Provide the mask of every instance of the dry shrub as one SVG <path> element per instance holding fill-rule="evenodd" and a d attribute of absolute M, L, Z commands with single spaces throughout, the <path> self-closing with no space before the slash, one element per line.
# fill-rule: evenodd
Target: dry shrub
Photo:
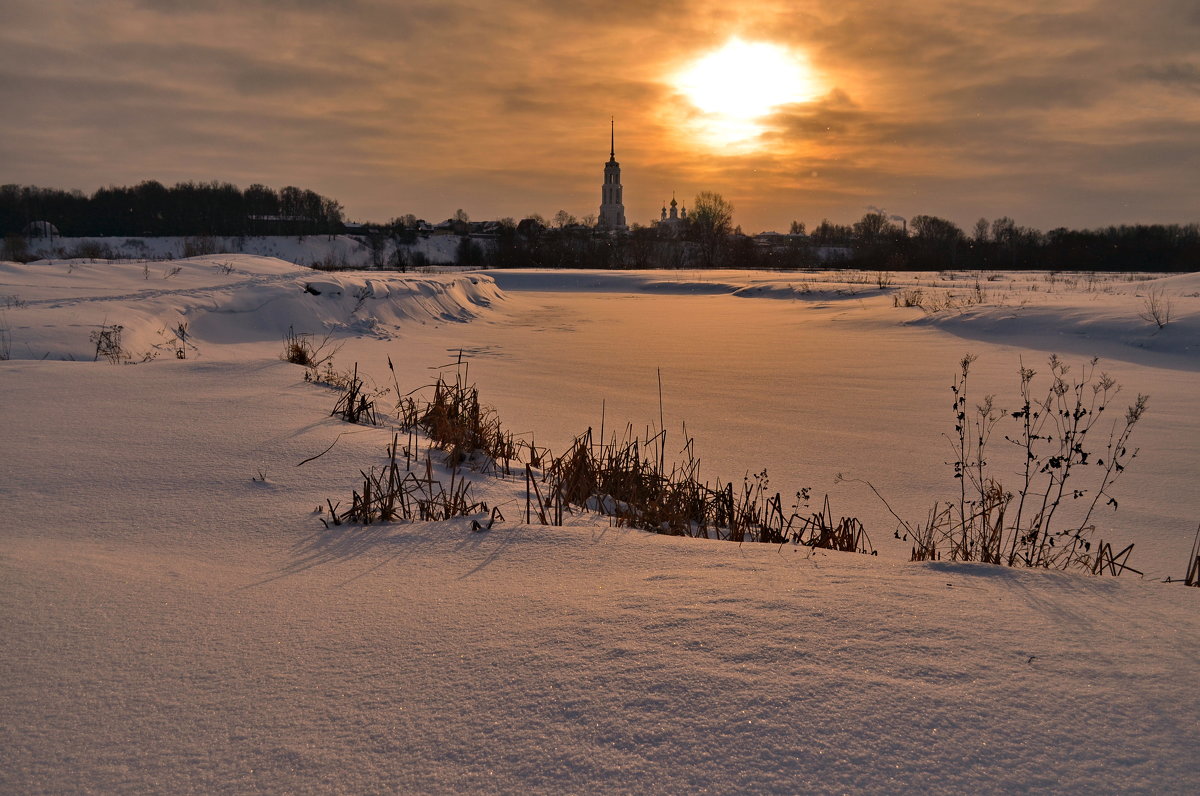
<path fill-rule="evenodd" d="M 1093 542 L 1097 509 L 1119 506 L 1110 489 L 1139 451 L 1129 447 L 1132 431 L 1146 410 L 1148 397 L 1139 394 L 1123 415 L 1104 425 L 1100 421 L 1120 390 L 1117 382 L 1095 368 L 1098 360 L 1093 359 L 1075 375 L 1054 355 L 1049 360 L 1049 381 L 1041 392 L 1034 389 L 1035 370 L 1020 367 L 1020 403 L 1017 411 L 1002 411 L 990 395 L 975 403 L 968 396 L 968 375 L 975 356 L 963 357 L 959 373 L 951 387 L 954 398 L 954 435 L 947 435 L 956 456 L 952 464 L 959 494 L 955 500 L 934 503 L 924 523 L 911 524 L 900 517 L 870 483 L 866 482 L 898 521 L 897 537 L 913 541 L 912 560 L 974 561 L 1011 566 L 1141 574 L 1127 564 L 1132 545 L 1116 553 L 1103 540 Z M 1008 491 L 993 474 L 989 443 L 1002 420 L 1016 426 L 1002 438 L 1015 448 L 1022 461 L 1016 492 Z"/>
<path fill-rule="evenodd" d="M 331 334 L 326 334 L 318 343 L 311 333 L 295 333 L 294 327 L 290 326 L 284 337 L 285 347 L 280 358 L 287 362 L 304 366 L 314 370 L 330 364 L 337 350 L 330 347 Z"/>
<path fill-rule="evenodd" d="M 0 310 L 0 361 L 8 361 L 11 357 L 11 332 L 5 314 Z"/>
<path fill-rule="evenodd" d="M 93 240 L 84 240 L 77 243 L 71 251 L 65 255 L 66 259 L 87 259 L 91 260 L 102 259 L 115 259 L 114 253 L 110 246 Z"/>
<path fill-rule="evenodd" d="M 88 337 L 95 346 L 94 362 L 103 358 L 112 364 L 121 364 L 130 360 L 132 355 L 123 347 L 122 337 L 124 326 L 117 324 L 102 324 L 100 328 L 92 332 Z"/>
<path fill-rule="evenodd" d="M 10 233 L 5 236 L 2 252 L 0 250 L 0 259 L 15 262 L 26 263 L 38 259 L 38 255 L 32 252 L 29 247 L 28 242 L 22 235 Z"/>
<path fill-rule="evenodd" d="M 340 251 L 331 251 L 319 260 L 315 260 L 310 263 L 310 267 L 315 270 L 331 272 L 353 270 L 355 267 L 348 261 L 345 253 Z"/>
<path fill-rule="evenodd" d="M 186 258 L 211 255 L 217 253 L 217 242 L 212 236 L 204 235 L 187 237 L 183 240 L 182 256 Z"/>
<path fill-rule="evenodd" d="M 1151 288 L 1142 298 L 1143 303 L 1139 318 L 1153 324 L 1160 329 L 1164 328 L 1172 319 L 1173 311 L 1173 302 L 1165 294 L 1165 289 L 1160 286 Z"/>

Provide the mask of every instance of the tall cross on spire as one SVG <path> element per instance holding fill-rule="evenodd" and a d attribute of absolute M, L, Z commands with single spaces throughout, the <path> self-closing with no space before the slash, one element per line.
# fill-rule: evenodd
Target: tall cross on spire
<path fill-rule="evenodd" d="M 611 127 L 610 132 L 610 159 L 615 159 L 615 117 L 610 117 L 610 123 Z"/>

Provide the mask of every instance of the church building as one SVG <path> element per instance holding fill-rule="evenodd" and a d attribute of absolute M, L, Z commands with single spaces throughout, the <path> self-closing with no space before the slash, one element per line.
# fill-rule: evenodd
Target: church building
<path fill-rule="evenodd" d="M 627 229 L 623 201 L 623 191 L 621 183 L 620 166 L 615 159 L 615 121 L 611 121 L 610 134 L 610 160 L 605 164 L 604 179 L 598 226 L 605 229 L 622 230 Z"/>
<path fill-rule="evenodd" d="M 687 212 L 686 207 L 680 207 L 673 193 L 670 205 L 670 210 L 664 205 L 661 212 L 661 218 L 655 225 L 661 234 L 665 234 L 677 236 L 682 234 L 687 227 Z"/>

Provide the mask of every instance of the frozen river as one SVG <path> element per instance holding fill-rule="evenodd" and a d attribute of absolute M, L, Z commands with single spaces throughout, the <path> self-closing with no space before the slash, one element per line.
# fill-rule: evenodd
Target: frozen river
<path fill-rule="evenodd" d="M 660 371 L 666 427 L 673 447 L 681 447 L 683 424 L 695 439 L 704 477 L 736 480 L 767 468 L 773 489 L 788 495 L 810 486 L 816 499 L 829 492 L 836 513 L 861 517 L 883 554 L 905 556 L 908 546 L 890 538 L 896 523 L 863 484 L 833 482 L 838 473 L 872 482 L 910 523 L 923 520 L 934 499 L 948 500 L 958 492 L 951 469 L 953 424 L 951 384 L 964 354 L 977 354 L 969 383 L 973 400 L 993 393 L 1000 408 L 1015 409 L 1020 363 L 1045 372 L 1047 355 L 1057 351 L 1077 372 L 1088 363 L 1087 342 L 1046 333 L 1039 347 L 1035 328 L 1024 330 L 1019 345 L 999 335 L 969 339 L 921 321 L 921 312 L 894 307 L 890 297 L 874 289 L 847 295 L 777 299 L 707 289 L 703 277 L 649 290 L 641 283 L 566 274 L 551 280 L 501 272 L 492 274 L 508 296 L 491 316 L 470 322 L 408 326 L 394 342 L 355 340 L 338 356 L 343 365 L 352 356 L 380 382 L 387 376 L 385 356 L 392 356 L 404 388 L 432 378 L 429 367 L 453 361 L 461 348 L 484 401 L 494 405 L 508 428 L 558 452 L 587 427 L 614 429 L 658 429 Z M 1195 410 L 1200 378 L 1193 368 L 1160 366 L 1137 364 L 1134 357 L 1102 360 L 1098 366 L 1124 385 L 1111 411 L 1114 418 L 1141 392 L 1151 394 L 1151 410 L 1133 438 L 1143 452 L 1113 490 L 1121 510 L 1098 515 L 1098 537 L 1115 543 L 1137 542 L 1135 562 L 1162 577 L 1181 567 L 1200 515 L 1200 499 L 1194 490 L 1200 423 Z M 991 449 L 1002 459 L 1013 452 L 998 433 Z M 1015 464 L 1006 487 L 1016 488 Z"/>

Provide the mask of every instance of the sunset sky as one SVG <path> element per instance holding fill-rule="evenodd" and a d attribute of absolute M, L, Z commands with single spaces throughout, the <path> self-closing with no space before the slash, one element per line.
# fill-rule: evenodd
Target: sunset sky
<path fill-rule="evenodd" d="M 747 231 L 786 230 L 791 220 L 849 223 L 873 206 L 901 216 L 934 213 L 968 227 L 980 216 L 1010 215 L 1020 224 L 1044 229 L 1141 222 L 1200 221 L 1200 4 L 1197 0 L 1084 0 L 987 2 L 816 0 L 812 2 L 631 2 L 627 0 L 432 0 L 426 3 L 373 0 L 0 0 L 0 182 L 93 191 L 102 185 L 191 180 L 304 186 L 342 201 L 350 219 L 383 221 L 408 212 L 435 222 L 462 208 L 474 219 L 597 212 L 611 116 L 615 118 L 628 221 L 648 224 L 673 192 L 686 203 L 701 189 L 720 192 L 735 205 L 735 221 Z M 740 97 L 764 85 L 781 102 L 754 119 L 741 107 L 717 119 L 686 95 L 678 75 L 734 38 L 788 54 L 806 85 L 774 89 L 771 75 L 724 70 Z M 740 140 L 716 134 L 733 123 Z"/>

